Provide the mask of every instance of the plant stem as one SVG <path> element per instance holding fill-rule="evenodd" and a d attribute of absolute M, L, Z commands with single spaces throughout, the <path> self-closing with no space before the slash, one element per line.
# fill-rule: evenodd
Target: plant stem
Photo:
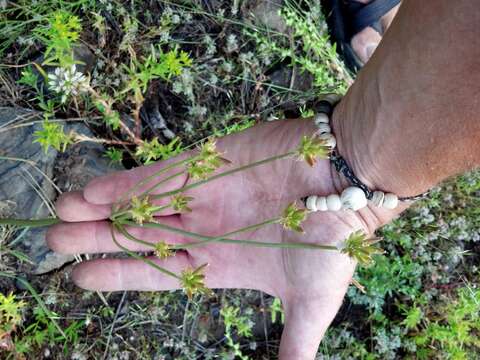
<path fill-rule="evenodd" d="M 121 231 L 118 226 L 119 225 L 112 225 L 111 228 L 111 234 L 113 242 L 130 256 L 137 259 L 142 261 L 147 264 L 153 267 L 163 273 L 179 280 L 182 280 L 179 276 L 172 272 L 156 264 L 152 261 L 141 256 L 131 251 L 127 248 L 120 244 L 117 240 L 114 233 L 114 226 L 118 231 L 122 232 Z"/>
<path fill-rule="evenodd" d="M 82 134 L 74 133 L 75 139 L 75 143 L 86 142 L 100 143 L 104 144 L 115 145 L 133 145 L 134 143 L 130 141 L 112 140 L 100 138 L 94 138 L 86 136 Z"/>
<path fill-rule="evenodd" d="M 206 236 L 184 230 L 159 223 L 148 223 L 141 225 L 131 221 L 126 221 L 122 224 L 136 227 L 159 228 L 188 237 L 199 240 L 200 246 L 210 242 L 216 242 L 260 247 L 281 248 L 295 248 L 308 249 L 331 250 L 339 251 L 337 247 L 332 245 L 321 245 L 309 243 L 276 243 L 245 240 L 239 240 L 224 238 L 223 235 L 219 237 L 214 237 Z M 227 234 L 239 233 L 245 231 L 245 228 Z M 175 249 L 182 249 L 182 245 L 178 245 L 171 248 Z M 249 227 L 253 228 L 261 224 L 257 224 Z M 190 243 L 194 245 L 198 243 Z"/>
<path fill-rule="evenodd" d="M 326 250 L 330 250 L 339 251 L 338 247 L 331 245 L 322 245 L 310 243 L 305 243 L 301 242 L 297 243 L 288 243 L 290 242 L 282 243 L 274 243 L 245 240 L 222 239 L 218 242 L 232 244 L 259 247 L 277 248 L 288 249 L 307 249 Z"/>
<path fill-rule="evenodd" d="M 121 203 L 125 201 L 127 197 L 137 190 L 142 186 L 148 183 L 163 173 L 173 168 L 180 166 L 196 159 L 196 156 L 189 158 L 176 162 L 164 167 L 151 175 L 150 175 L 134 185 L 133 187 L 124 193 L 116 203 L 114 203 L 113 208 L 117 207 Z"/>
<path fill-rule="evenodd" d="M 171 248 L 176 249 L 186 249 L 190 248 L 204 245 L 211 242 L 227 242 L 225 238 L 242 232 L 251 231 L 256 229 L 270 224 L 277 223 L 281 218 L 273 218 L 260 223 L 249 226 L 227 233 L 222 235 L 218 237 L 212 237 L 208 239 L 203 240 L 186 244 L 177 245 Z M 238 241 L 237 239 L 233 241 Z"/>
<path fill-rule="evenodd" d="M 120 119 L 119 124 L 120 126 L 131 139 L 133 143 L 137 144 L 141 144 L 143 142 L 142 141 L 135 133 L 131 131 L 127 125 Z M 88 86 L 87 90 L 89 91 L 93 98 L 102 104 L 105 108 L 106 109 L 111 109 L 111 106 L 99 95 L 97 91 L 96 91 L 90 86 Z"/>
<path fill-rule="evenodd" d="M 155 248 L 155 244 L 137 238 L 129 233 L 125 228 L 125 227 L 119 224 L 114 224 L 115 228 L 123 235 L 128 239 L 130 240 L 149 247 L 154 248 Z"/>
<path fill-rule="evenodd" d="M 60 219 L 56 218 L 47 218 L 43 219 L 30 220 L 22 219 L 0 219 L 0 225 L 12 225 L 22 227 L 29 227 L 31 228 L 48 226 L 60 223 L 61 221 Z"/>
<path fill-rule="evenodd" d="M 226 171 L 210 177 L 206 179 L 195 182 L 191 184 L 175 190 L 152 196 L 152 199 L 157 199 L 183 192 L 202 185 L 206 183 L 217 179 L 226 176 L 251 168 L 262 165 L 269 162 L 285 158 L 296 154 L 296 151 L 291 151 L 283 154 L 278 155 L 261 160 Z"/>
<path fill-rule="evenodd" d="M 185 169 L 181 171 L 176 173 L 162 180 L 149 188 L 142 193 L 139 197 L 145 196 L 147 195 L 159 187 L 163 184 L 170 180 L 174 179 L 174 178 L 184 174 L 185 173 Z"/>

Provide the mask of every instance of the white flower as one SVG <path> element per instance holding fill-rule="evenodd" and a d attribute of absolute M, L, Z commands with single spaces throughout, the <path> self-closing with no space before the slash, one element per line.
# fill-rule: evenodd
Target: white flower
<path fill-rule="evenodd" d="M 180 16 L 178 14 L 174 14 L 171 16 L 171 20 L 172 24 L 179 24 L 181 21 Z"/>
<path fill-rule="evenodd" d="M 239 46 L 237 38 L 235 34 L 230 34 L 227 36 L 226 47 L 226 51 L 227 53 L 231 53 L 237 51 L 239 48 Z"/>
<path fill-rule="evenodd" d="M 57 93 L 62 95 L 61 100 L 62 104 L 66 101 L 69 96 L 76 96 L 82 92 L 85 92 L 87 87 L 89 83 L 88 79 L 80 72 L 76 71 L 76 65 L 73 65 L 69 68 L 57 67 L 53 73 L 48 74 L 48 85 L 51 90 Z"/>

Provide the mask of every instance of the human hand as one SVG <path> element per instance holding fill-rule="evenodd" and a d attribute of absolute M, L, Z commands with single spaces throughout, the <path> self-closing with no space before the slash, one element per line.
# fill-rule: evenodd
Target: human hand
<path fill-rule="evenodd" d="M 281 298 L 285 311 L 285 326 L 280 348 L 280 359 L 313 359 L 322 336 L 338 310 L 355 269 L 355 262 L 346 255 L 336 251 L 303 249 L 262 248 L 214 243 L 205 246 L 192 248 L 163 260 L 151 257 L 157 264 L 175 273 L 179 273 L 187 267 L 195 268 L 207 262 L 206 285 L 211 288 L 243 288 L 260 290 Z M 216 236 L 280 215 L 289 203 L 312 194 L 327 194 L 339 191 L 340 181 L 327 160 L 319 161 L 312 169 L 304 162 L 289 158 L 270 163 L 215 180 L 184 194 L 195 198 L 189 205 L 193 212 L 175 215 L 170 209 L 158 214 L 157 221 L 203 235 Z M 66 222 L 51 227 L 47 236 L 48 245 L 57 252 L 72 254 L 119 252 L 119 248 L 112 240 L 108 219 L 112 204 L 140 180 L 179 158 L 94 179 L 82 192 L 73 192 L 62 195 L 57 204 L 57 215 Z M 356 213 L 350 211 L 313 213 L 303 225 L 305 235 L 286 230 L 279 224 L 270 225 L 249 233 L 242 233 L 239 238 L 278 243 L 297 242 L 331 245 L 340 245 L 354 230 L 361 230 L 370 235 L 379 224 L 377 216 L 367 209 Z M 234 167 L 295 149 L 303 135 L 311 135 L 315 130 L 313 122 L 308 120 L 290 120 L 263 124 L 240 133 L 219 139 L 216 146 Z M 166 276 L 138 259 L 110 259 L 106 258 L 84 262 L 76 266 L 72 276 L 75 283 L 82 288 L 103 291 L 128 290 L 168 290 L 181 288 L 177 280 Z M 128 230 L 135 236 L 153 243 L 163 240 L 170 244 L 184 244 L 193 240 L 162 230 L 135 227 Z M 157 193 L 180 188 L 189 181 L 184 175 L 166 183 Z M 134 251 L 150 251 L 149 247 L 131 241 L 118 234 L 117 239 L 124 246 Z"/>

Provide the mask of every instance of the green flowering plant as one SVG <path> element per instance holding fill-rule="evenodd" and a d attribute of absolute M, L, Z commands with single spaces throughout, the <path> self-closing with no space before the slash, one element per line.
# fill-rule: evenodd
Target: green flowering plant
<path fill-rule="evenodd" d="M 208 264 L 204 264 L 195 269 L 188 268 L 182 271 L 180 281 L 183 289 L 188 298 L 192 299 L 195 294 L 211 295 L 212 291 L 205 286 L 205 276 L 204 271 Z"/>
<path fill-rule="evenodd" d="M 58 151 L 65 151 L 68 145 L 72 144 L 74 141 L 74 135 L 71 133 L 67 134 L 59 123 L 50 121 L 46 118 L 42 123 L 42 129 L 34 132 L 35 140 L 33 141 L 40 144 L 46 154 L 50 146 Z"/>
<path fill-rule="evenodd" d="M 160 241 L 155 244 L 154 251 L 154 253 L 158 258 L 163 259 L 170 257 L 175 255 L 175 253 L 173 249 L 172 250 L 172 246 L 164 241 Z"/>
<path fill-rule="evenodd" d="M 209 139 L 208 141 L 201 145 L 198 158 L 190 163 L 188 169 L 188 174 L 194 179 L 205 179 L 223 164 L 227 162 L 227 160 L 222 158 L 221 153 L 217 151 L 215 142 L 213 139 Z"/>
<path fill-rule="evenodd" d="M 284 211 L 283 217 L 281 218 L 280 222 L 284 227 L 286 229 L 292 230 L 301 233 L 305 233 L 301 225 L 306 219 L 308 213 L 308 209 L 300 209 L 296 203 L 291 203 Z"/>
<path fill-rule="evenodd" d="M 381 238 L 374 238 L 370 239 L 361 231 L 355 231 L 349 235 L 349 237 L 345 241 L 343 248 L 341 250 L 342 253 L 346 254 L 357 261 L 362 265 L 368 266 L 374 263 L 373 255 L 378 255 L 383 254 L 383 250 L 374 245 L 381 241 Z"/>
<path fill-rule="evenodd" d="M 328 158 L 329 154 L 331 150 L 326 144 L 324 140 L 318 137 L 314 136 L 303 136 L 300 144 L 298 148 L 297 152 L 299 159 L 306 161 L 309 166 L 314 166 L 318 158 L 319 159 L 323 159 Z"/>
<path fill-rule="evenodd" d="M 131 204 L 130 213 L 132 218 L 136 223 L 141 225 L 145 222 L 153 222 L 154 218 L 153 216 L 157 208 L 151 204 L 148 197 L 141 199 L 135 196 L 131 200 Z"/>
<path fill-rule="evenodd" d="M 363 265 L 370 265 L 373 260 L 372 256 L 382 252 L 375 245 L 378 239 L 369 239 L 362 232 L 354 232 L 347 238 L 341 248 L 331 245 L 324 245 L 307 242 L 290 242 L 275 243 L 263 241 L 237 239 L 233 236 L 256 230 L 266 226 L 282 225 L 284 229 L 301 233 L 305 232 L 302 225 L 309 215 L 309 211 L 295 202 L 288 205 L 280 216 L 268 219 L 216 236 L 208 236 L 187 231 L 161 222 L 160 218 L 155 218 L 155 214 L 168 208 L 176 213 L 191 212 L 190 202 L 195 199 L 187 194 L 188 191 L 214 180 L 285 158 L 300 158 L 312 167 L 318 159 L 327 159 L 330 150 L 321 139 L 315 136 L 304 136 L 296 148 L 283 154 L 273 156 L 240 166 L 223 169 L 224 165 L 231 164 L 217 148 L 215 140 L 210 139 L 201 145 L 193 155 L 172 163 L 137 183 L 122 195 L 120 199 L 113 205 L 110 218 L 112 239 L 117 246 L 129 255 L 146 263 L 166 275 L 178 279 L 186 295 L 190 298 L 196 294 L 211 294 L 205 285 L 205 270 L 207 263 L 195 269 L 189 268 L 185 269 L 179 274 L 174 273 L 155 262 L 136 253 L 117 241 L 116 237 L 118 233 L 128 240 L 148 247 L 158 260 L 165 259 L 175 255 L 177 251 L 206 245 L 212 243 L 220 243 L 228 245 L 266 247 L 284 249 L 306 249 L 330 251 L 339 251 L 348 255 Z M 194 241 L 178 244 L 169 244 L 164 241 L 150 242 L 133 236 L 130 229 L 136 227 L 157 228 L 167 232 L 178 234 Z M 192 181 L 177 189 L 158 193 L 159 186 L 179 176 L 189 176 Z M 42 226 L 58 223 L 59 219 L 47 219 L 28 221 L 7 219 L 0 220 L 0 224 L 13 223 L 23 226 Z"/>
<path fill-rule="evenodd" d="M 173 196 L 171 200 L 172 209 L 179 213 L 191 212 L 193 210 L 192 209 L 188 207 L 189 202 L 193 200 L 195 198 L 180 194 Z"/>

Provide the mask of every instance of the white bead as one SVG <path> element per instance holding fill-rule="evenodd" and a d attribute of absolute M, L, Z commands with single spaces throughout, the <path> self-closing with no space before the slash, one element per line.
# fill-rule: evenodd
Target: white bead
<path fill-rule="evenodd" d="M 329 133 L 331 132 L 331 128 L 328 124 L 324 123 L 321 123 L 317 125 L 318 133 L 321 134 L 325 133 Z"/>
<path fill-rule="evenodd" d="M 342 203 L 339 196 L 336 194 L 330 194 L 332 195 L 328 195 L 326 199 L 326 204 L 329 211 L 339 211 L 342 207 Z"/>
<path fill-rule="evenodd" d="M 318 196 L 317 199 L 316 204 L 317 210 L 322 211 L 326 211 L 328 210 L 327 203 L 327 198 L 324 196 Z"/>
<path fill-rule="evenodd" d="M 329 122 L 329 118 L 327 114 L 323 113 L 316 113 L 314 117 L 314 121 L 317 126 L 322 123 L 328 124 Z"/>
<path fill-rule="evenodd" d="M 382 206 L 387 209 L 395 209 L 398 205 L 398 200 L 399 202 L 397 195 L 396 195 L 392 193 L 387 193 L 386 195 L 385 193 L 384 201 Z"/>
<path fill-rule="evenodd" d="M 343 206 L 346 209 L 350 209 L 356 211 L 367 206 L 368 201 L 363 190 L 358 187 L 352 186 L 343 190 L 340 198 Z"/>
<path fill-rule="evenodd" d="M 333 149 L 336 145 L 336 140 L 334 136 L 330 133 L 325 133 L 318 136 L 319 138 L 320 139 L 324 141 L 325 145 Z"/>
<path fill-rule="evenodd" d="M 378 207 L 381 207 L 383 204 L 385 196 L 385 193 L 381 191 L 376 191 L 373 193 L 372 202 L 373 204 Z"/>
<path fill-rule="evenodd" d="M 317 202 L 317 196 L 313 195 L 314 196 L 309 196 L 306 201 L 306 206 L 308 210 L 315 212 L 317 211 L 316 200 Z"/>

